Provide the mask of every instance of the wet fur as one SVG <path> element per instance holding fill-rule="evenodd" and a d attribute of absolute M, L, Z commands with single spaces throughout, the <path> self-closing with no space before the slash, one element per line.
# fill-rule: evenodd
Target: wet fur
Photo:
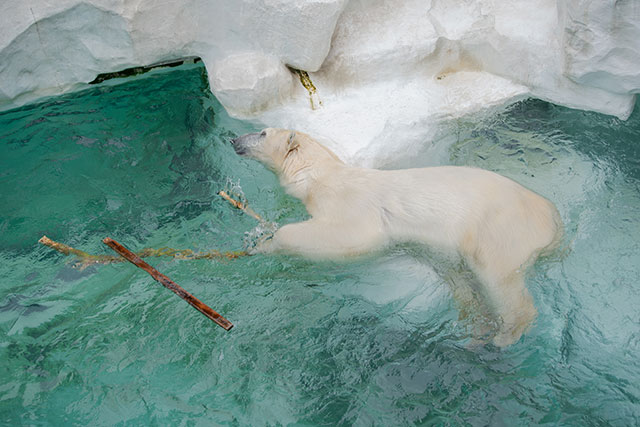
<path fill-rule="evenodd" d="M 499 325 L 492 340 L 495 345 L 503 347 L 516 342 L 534 320 L 537 313 L 524 282 L 525 270 L 533 264 L 541 252 L 550 250 L 558 244 L 562 235 L 562 225 L 558 212 L 551 202 L 509 179 L 492 172 L 474 168 L 449 166 L 400 170 L 380 170 L 352 167 L 345 164 L 331 151 L 306 134 L 283 129 L 267 129 L 258 134 L 251 134 L 233 140 L 236 151 L 260 161 L 275 172 L 288 193 L 302 200 L 311 216 L 308 221 L 282 226 L 270 240 L 262 243 L 255 250 L 262 253 L 284 252 L 317 259 L 340 258 L 367 253 L 400 242 L 418 242 L 446 256 L 460 257 L 473 275 L 473 281 L 468 280 L 469 274 L 452 274 L 450 278 L 454 295 L 463 307 L 480 303 L 493 315 Z"/>

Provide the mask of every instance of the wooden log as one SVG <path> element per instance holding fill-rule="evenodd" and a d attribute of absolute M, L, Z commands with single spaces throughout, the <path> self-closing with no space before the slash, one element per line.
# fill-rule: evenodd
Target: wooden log
<path fill-rule="evenodd" d="M 174 282 L 144 261 L 140 257 L 133 253 L 116 241 L 110 238 L 105 238 L 102 242 L 132 263 L 138 267 L 145 271 L 161 284 L 172 291 L 199 311 L 207 317 L 227 331 L 233 327 L 232 323 Z"/>

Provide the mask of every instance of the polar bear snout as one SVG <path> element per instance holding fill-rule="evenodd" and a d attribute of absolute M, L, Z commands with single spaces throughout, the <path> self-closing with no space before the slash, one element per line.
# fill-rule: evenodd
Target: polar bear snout
<path fill-rule="evenodd" d="M 251 133 L 240 136 L 231 140 L 231 144 L 233 145 L 235 152 L 239 155 L 251 155 L 251 151 L 257 147 L 260 146 L 266 134 L 265 130 L 261 132 Z"/>

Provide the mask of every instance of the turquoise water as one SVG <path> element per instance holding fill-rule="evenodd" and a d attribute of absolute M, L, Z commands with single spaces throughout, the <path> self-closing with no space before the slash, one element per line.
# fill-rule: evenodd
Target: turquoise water
<path fill-rule="evenodd" d="M 527 280 L 540 314 L 534 327 L 519 343 L 501 352 L 492 347 L 469 349 L 466 329 L 444 283 L 413 248 L 396 248 L 378 256 L 345 263 L 312 263 L 292 257 L 255 256 L 226 262 L 151 259 L 153 265 L 232 321 L 236 327 L 227 333 L 129 263 L 76 269 L 70 260 L 36 242 L 43 235 L 93 253 L 110 253 L 100 240 L 109 235 L 132 249 L 167 246 L 200 250 L 240 250 L 256 222 L 214 195 L 231 180 L 239 183 L 254 209 L 281 224 L 305 218 L 305 208 L 282 192 L 275 178 L 256 163 L 235 156 L 226 139 L 255 129 L 250 124 L 230 119 L 209 92 L 203 67 L 189 66 L 105 85 L 4 113 L 0 112 L 0 424 L 73 425 L 220 425 L 407 425 L 638 425 L 640 417 L 640 110 L 625 122 L 606 116 L 572 110 L 533 100 L 518 103 L 499 115 L 454 122 L 440 143 L 448 147 L 448 163 L 480 166 L 510 176 L 556 202 L 568 229 L 565 255 L 537 263 Z M 427 157 L 412 160 L 428 165 Z"/>

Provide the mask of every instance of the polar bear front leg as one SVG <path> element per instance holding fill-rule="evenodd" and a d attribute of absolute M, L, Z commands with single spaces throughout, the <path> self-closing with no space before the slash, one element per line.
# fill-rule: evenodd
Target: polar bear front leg
<path fill-rule="evenodd" d="M 253 253 L 284 253 L 298 255 L 314 259 L 331 259 L 362 254 L 379 248 L 384 245 L 384 237 L 379 233 L 373 232 L 360 225 L 328 222 L 311 219 L 303 222 L 285 225 L 278 230 L 271 239 L 259 243 Z"/>

